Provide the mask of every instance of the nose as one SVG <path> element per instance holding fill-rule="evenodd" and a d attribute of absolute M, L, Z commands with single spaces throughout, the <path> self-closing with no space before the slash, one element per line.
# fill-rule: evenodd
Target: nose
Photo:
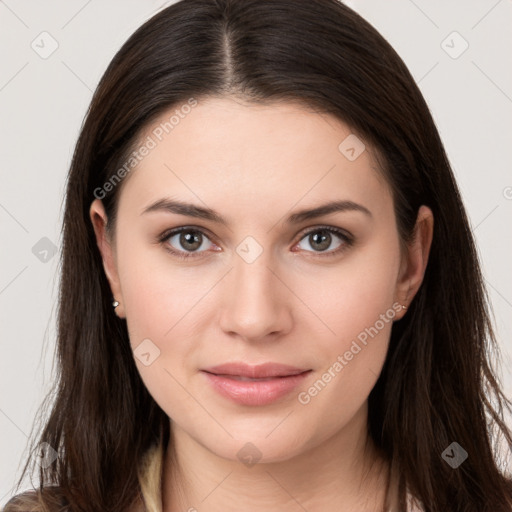
<path fill-rule="evenodd" d="M 281 336 L 290 330 L 292 326 L 291 302 L 293 295 L 283 283 L 278 271 L 271 267 L 271 262 L 265 251 L 253 263 L 248 263 L 235 254 L 233 260 L 233 269 L 228 275 L 222 291 L 220 319 L 220 326 L 224 332 L 232 336 L 237 336 L 247 341 L 263 341 Z"/>

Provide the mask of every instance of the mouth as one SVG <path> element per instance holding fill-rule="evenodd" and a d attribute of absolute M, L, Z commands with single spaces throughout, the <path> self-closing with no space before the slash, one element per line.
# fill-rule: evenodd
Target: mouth
<path fill-rule="evenodd" d="M 257 380 L 270 379 L 280 377 L 287 377 L 297 375 L 312 370 L 305 368 L 301 368 L 283 364 L 271 362 L 255 365 L 251 365 L 241 362 L 231 362 L 203 369 L 202 371 L 216 375 L 235 378 L 239 378 L 239 380 Z"/>
<path fill-rule="evenodd" d="M 232 380 L 240 381 L 255 382 L 262 382 L 271 381 L 277 379 L 281 379 L 288 378 L 294 375 L 287 375 L 271 377 L 261 378 L 253 378 L 242 376 L 237 375 L 221 374 L 217 374 L 211 373 L 212 375 L 216 375 L 216 376 L 228 378 Z M 209 373 L 211 372 L 207 372 L 205 373 Z M 301 374 L 296 374 L 299 375 Z"/>
<path fill-rule="evenodd" d="M 240 405 L 251 406 L 264 406 L 278 401 L 290 395 L 292 391 L 305 381 L 312 370 L 305 370 L 285 375 L 279 375 L 260 377 L 249 377 L 245 375 L 235 375 L 223 373 L 215 373 L 203 370 L 201 372 L 206 378 L 213 390 L 217 392 L 220 396 Z"/>

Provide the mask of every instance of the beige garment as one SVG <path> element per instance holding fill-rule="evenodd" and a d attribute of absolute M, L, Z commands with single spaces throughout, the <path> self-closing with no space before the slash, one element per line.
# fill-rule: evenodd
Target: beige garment
<path fill-rule="evenodd" d="M 408 492 L 407 491 L 406 498 L 407 512 L 424 512 L 424 509 L 421 504 L 417 499 L 413 497 L 413 495 Z M 393 507 L 388 508 L 388 512 L 398 512 L 398 510 L 397 509 L 393 509 Z"/>
<path fill-rule="evenodd" d="M 408 493 L 407 496 L 407 504 L 408 512 L 424 512 L 424 510 L 420 503 L 412 495 Z"/>

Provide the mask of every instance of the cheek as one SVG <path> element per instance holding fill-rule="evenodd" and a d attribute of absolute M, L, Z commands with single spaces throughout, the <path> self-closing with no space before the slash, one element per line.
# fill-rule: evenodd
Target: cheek
<path fill-rule="evenodd" d="M 294 291 L 318 318 L 316 322 L 324 334 L 324 339 L 337 340 L 336 349 L 341 349 L 361 332 L 370 327 L 385 313 L 394 318 L 396 311 L 393 307 L 400 257 L 398 241 L 392 232 L 389 236 L 382 236 L 373 240 L 364 247 L 350 253 L 336 265 L 319 267 L 307 273 L 307 277 L 297 282 Z M 312 322 L 313 315 L 307 313 Z"/>
<path fill-rule="evenodd" d="M 133 245 L 119 260 L 119 275 L 121 283 L 130 343 L 139 373 L 147 389 L 157 403 L 171 416 L 191 415 L 189 398 L 182 386 L 186 382 L 185 364 L 192 365 L 191 361 L 194 357 L 194 342 L 198 337 L 198 331 L 194 328 L 193 315 L 198 311 L 194 307 L 207 293 L 211 285 L 197 269 L 181 267 L 172 264 L 162 253 L 158 254 L 154 249 L 138 248 Z"/>
<path fill-rule="evenodd" d="M 144 243 L 128 232 L 120 230 L 118 240 L 118 269 L 129 335 L 132 348 L 136 347 L 145 339 L 151 339 L 162 351 L 164 342 L 173 332 L 173 326 L 187 313 L 183 306 L 190 303 L 186 296 L 199 285 L 190 281 L 197 279 L 192 272 L 187 273 L 170 264 L 163 249 L 147 242 Z"/>
<path fill-rule="evenodd" d="M 333 311 L 327 321 L 334 333 L 324 334 L 315 338 L 317 356 L 321 362 L 313 378 L 297 397 L 298 402 L 308 417 L 321 417 L 323 432 L 334 432 L 342 425 L 350 421 L 366 401 L 377 380 L 386 359 L 391 331 L 396 312 L 389 300 L 387 290 L 378 290 L 372 288 L 373 295 L 364 301 L 364 294 L 355 295 L 353 300 L 339 299 L 337 312 Z"/>
<path fill-rule="evenodd" d="M 297 293 L 320 319 L 315 319 L 309 312 L 308 317 L 316 325 L 315 348 L 323 364 L 318 372 L 318 378 L 302 397 L 302 404 L 317 402 L 318 407 L 327 406 L 336 415 L 354 412 L 364 402 L 374 385 L 385 361 L 392 325 L 400 306 L 393 301 L 399 264 L 398 242 L 388 243 L 384 237 L 352 257 L 346 258 L 334 272 L 330 269 L 317 270 Z M 316 282 L 318 286 L 312 287 L 311 282 Z"/>

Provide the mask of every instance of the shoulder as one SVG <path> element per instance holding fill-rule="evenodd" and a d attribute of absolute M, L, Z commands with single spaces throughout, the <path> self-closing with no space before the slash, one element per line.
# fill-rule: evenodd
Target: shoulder
<path fill-rule="evenodd" d="M 38 499 L 38 495 L 34 489 L 30 491 L 26 491 L 20 494 L 13 496 L 6 504 L 2 510 L 2 512 L 37 512 L 42 509 Z"/>
<path fill-rule="evenodd" d="M 45 511 L 52 512 L 66 512 L 66 507 L 62 495 L 61 489 L 56 486 L 44 487 L 44 502 L 39 490 L 33 489 L 25 491 L 12 497 L 6 504 L 2 510 L 2 512 L 41 512 Z"/>
<path fill-rule="evenodd" d="M 71 510 L 65 499 L 61 488 L 57 486 L 44 487 L 45 498 L 43 502 L 39 491 L 34 489 L 23 492 L 12 497 L 1 510 L 1 512 L 67 512 Z M 143 502 L 139 499 L 125 512 L 146 512 Z"/>
<path fill-rule="evenodd" d="M 1 512 L 70 512 L 69 503 L 65 498 L 61 487 L 57 486 L 44 487 L 44 503 L 39 490 L 32 489 L 25 491 L 12 497 L 1 510 Z M 147 512 L 142 500 L 138 499 L 134 503 L 126 512 Z"/>

